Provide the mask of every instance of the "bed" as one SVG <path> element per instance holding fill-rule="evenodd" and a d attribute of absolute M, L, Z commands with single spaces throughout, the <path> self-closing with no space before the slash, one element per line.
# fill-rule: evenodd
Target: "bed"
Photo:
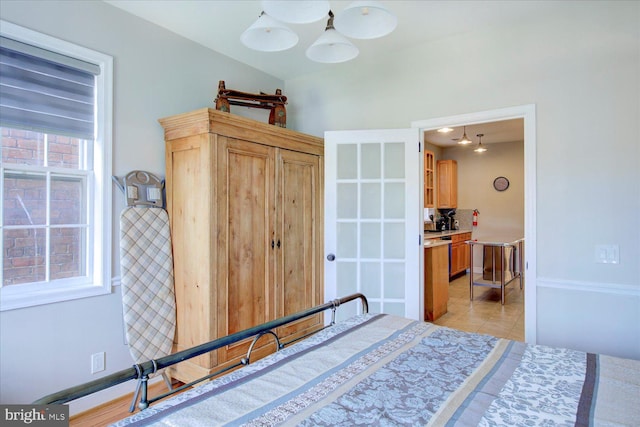
<path fill-rule="evenodd" d="M 366 298 L 351 296 L 322 306 L 334 309 L 341 304 L 359 298 L 363 301 L 364 313 L 330 326 L 310 337 L 282 349 L 267 357 L 156 403 L 113 425 L 116 426 L 195 426 L 236 425 L 259 426 L 284 425 L 316 426 L 391 425 L 547 426 L 558 425 L 640 425 L 640 361 L 591 354 L 573 350 L 534 345 L 466 332 L 386 314 L 366 313 Z M 139 374 L 166 366 L 164 361 L 160 359 L 134 369 Z M 58 393 L 36 403 L 64 402 L 70 393 Z M 265 328 L 258 336 L 268 333 Z"/>

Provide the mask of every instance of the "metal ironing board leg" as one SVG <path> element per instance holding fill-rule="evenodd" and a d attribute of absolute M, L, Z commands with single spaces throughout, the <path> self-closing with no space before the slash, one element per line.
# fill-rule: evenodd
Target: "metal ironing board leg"
<path fill-rule="evenodd" d="M 162 376 L 169 391 L 172 391 L 173 389 L 171 379 L 166 372 L 165 370 L 163 373 L 162 371 Z"/>
<path fill-rule="evenodd" d="M 136 386 L 131 404 L 129 410 L 132 414 L 135 410 L 139 395 L 141 387 L 141 381 L 137 381 Z"/>

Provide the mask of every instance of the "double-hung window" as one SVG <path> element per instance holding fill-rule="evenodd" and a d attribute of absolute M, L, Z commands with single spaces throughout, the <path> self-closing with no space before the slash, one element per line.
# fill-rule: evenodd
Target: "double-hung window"
<path fill-rule="evenodd" d="M 5 22 L 0 23 L 0 199 L 2 268 L 0 272 L 0 309 L 5 310 L 102 294 L 110 292 L 111 222 L 111 105 L 112 57 Z"/>

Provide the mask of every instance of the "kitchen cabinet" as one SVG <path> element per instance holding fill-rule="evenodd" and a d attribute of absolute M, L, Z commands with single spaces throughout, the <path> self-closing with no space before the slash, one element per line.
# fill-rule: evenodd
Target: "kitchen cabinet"
<path fill-rule="evenodd" d="M 434 165 L 434 153 L 425 149 L 424 154 L 424 208 L 434 208 L 434 191 L 435 193 L 434 184 L 434 172 L 435 174 Z"/>
<path fill-rule="evenodd" d="M 465 242 L 471 239 L 471 232 L 465 233 L 455 234 L 451 236 L 451 253 L 449 279 L 451 279 L 460 274 L 463 274 L 470 266 L 470 261 L 469 246 Z"/>
<path fill-rule="evenodd" d="M 439 160 L 437 163 L 437 209 L 444 209 L 457 208 L 457 162 L 454 160 Z"/>
<path fill-rule="evenodd" d="M 167 209 L 169 214 L 173 245 L 177 323 L 174 350 L 178 351 L 323 303 L 323 139 L 211 109 L 202 109 L 159 120 L 165 131 Z M 246 354 L 251 341 L 243 341 L 180 364 L 169 373 L 184 383 L 235 363 Z M 323 327 L 323 318 L 320 314 L 277 330 L 281 340 L 287 341 Z M 251 358 L 255 360 L 276 350 L 273 339 L 263 337 L 255 346 Z"/>
<path fill-rule="evenodd" d="M 446 313 L 448 309 L 448 301 L 449 295 L 448 291 L 449 285 L 448 275 L 449 251 L 449 243 L 439 243 L 439 241 L 435 241 L 432 245 L 425 245 L 424 252 L 425 280 L 424 306 L 425 308 L 424 318 L 430 321 L 434 321 Z"/>

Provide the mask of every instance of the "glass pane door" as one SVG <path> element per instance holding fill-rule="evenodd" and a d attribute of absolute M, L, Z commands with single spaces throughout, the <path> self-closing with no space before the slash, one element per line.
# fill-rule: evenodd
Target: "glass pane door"
<path fill-rule="evenodd" d="M 394 314 L 419 319 L 419 257 L 421 253 L 420 201 L 419 176 L 420 161 L 418 129 L 396 130 L 344 131 L 325 133 L 325 249 L 327 256 L 325 263 L 325 296 L 327 300 L 357 292 L 363 293 L 368 298 L 370 311 Z M 338 309 L 339 318 L 346 318 L 356 313 L 355 305 Z"/>

